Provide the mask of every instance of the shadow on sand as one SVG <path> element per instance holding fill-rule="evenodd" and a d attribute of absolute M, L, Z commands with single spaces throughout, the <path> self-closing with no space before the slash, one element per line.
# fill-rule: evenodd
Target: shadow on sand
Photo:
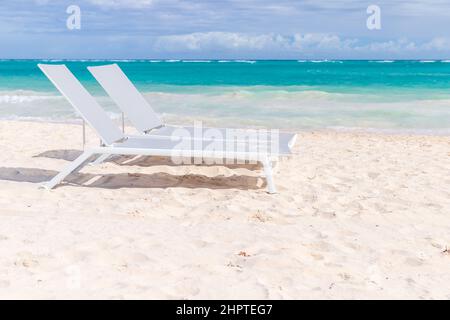
<path fill-rule="evenodd" d="M 266 184 L 264 180 L 253 176 L 240 175 L 211 177 L 203 175 L 194 174 L 182 175 L 174 175 L 166 173 L 140 174 L 130 173 L 108 174 L 93 174 L 76 172 L 67 177 L 62 185 L 67 184 L 84 187 L 113 189 L 128 188 L 167 188 L 171 187 L 190 188 L 227 189 L 254 190 L 264 188 Z M 0 167 L 0 180 L 14 181 L 19 182 L 42 183 L 50 180 L 59 172 L 51 170 L 47 170 L 36 168 L 24 168 Z M 111 162 L 119 165 L 148 167 L 161 165 L 176 166 L 169 157 L 145 157 L 121 156 L 112 158 Z M 78 150 L 50 150 L 33 157 L 42 157 L 72 161 L 76 159 L 82 152 Z M 233 169 L 238 168 L 245 168 L 251 170 L 257 170 L 261 166 L 254 164 L 235 164 L 223 166 Z"/>
<path fill-rule="evenodd" d="M 118 165 L 135 166 L 147 167 L 163 165 L 172 166 L 179 166 L 173 163 L 170 157 L 154 156 L 116 156 L 109 159 L 104 162 L 109 162 L 114 163 Z M 69 161 L 73 161 L 77 158 L 82 154 L 82 150 L 50 150 L 34 156 L 34 158 L 47 158 L 63 160 Z M 242 168 L 254 171 L 262 169 L 261 165 L 259 164 L 227 164 L 219 165 L 231 169 L 235 169 Z M 214 164 L 209 165 L 203 164 L 200 166 L 219 166 Z"/>

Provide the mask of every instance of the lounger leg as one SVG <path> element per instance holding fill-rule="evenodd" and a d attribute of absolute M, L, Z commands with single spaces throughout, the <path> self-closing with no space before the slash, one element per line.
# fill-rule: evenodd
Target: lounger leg
<path fill-rule="evenodd" d="M 95 161 L 90 164 L 92 165 L 97 165 L 101 164 L 105 161 L 110 157 L 110 154 L 102 154 L 104 155 L 100 155 Z"/>
<path fill-rule="evenodd" d="M 72 162 L 50 181 L 41 185 L 45 188 L 48 189 L 52 189 L 68 176 L 70 174 L 76 170 L 83 165 L 86 161 L 90 157 L 93 155 L 93 151 L 85 151 L 85 152 Z"/>
<path fill-rule="evenodd" d="M 274 183 L 273 178 L 272 166 L 270 161 L 268 160 L 264 160 L 266 161 L 263 161 L 264 170 L 266 178 L 267 183 L 268 193 L 273 194 L 277 193 Z"/>
<path fill-rule="evenodd" d="M 278 174 L 279 170 L 279 161 L 272 161 L 272 170 L 274 174 Z"/>

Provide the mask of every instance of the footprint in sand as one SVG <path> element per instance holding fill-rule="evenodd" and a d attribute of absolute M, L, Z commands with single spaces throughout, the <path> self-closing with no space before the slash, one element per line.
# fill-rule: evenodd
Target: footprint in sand
<path fill-rule="evenodd" d="M 33 259 L 20 259 L 15 262 L 16 267 L 17 266 L 22 266 L 26 268 L 33 268 L 38 266 L 39 264 L 39 262 L 37 260 Z"/>
<path fill-rule="evenodd" d="M 413 258 L 409 257 L 410 258 L 406 258 L 404 262 L 408 265 L 414 267 L 422 266 L 424 263 L 425 262 L 421 259 L 417 258 Z"/>
<path fill-rule="evenodd" d="M 323 255 L 315 253 L 311 253 L 311 256 L 317 261 L 324 260 L 324 259 Z"/>
<path fill-rule="evenodd" d="M 319 241 L 319 242 L 312 243 L 310 246 L 311 248 L 316 250 L 320 252 L 329 252 L 333 250 L 333 247 L 328 243 L 323 241 Z"/>
<path fill-rule="evenodd" d="M 335 212 L 328 212 L 322 211 L 321 213 L 320 211 L 320 216 L 323 218 L 329 219 L 333 219 L 337 217 Z"/>
<path fill-rule="evenodd" d="M 340 191 L 334 186 L 330 184 L 322 184 L 322 188 L 325 190 L 337 193 L 338 192 Z"/>
<path fill-rule="evenodd" d="M 347 281 L 351 279 L 353 277 L 349 274 L 344 272 L 345 273 L 339 273 L 338 275 L 342 280 Z"/>
<path fill-rule="evenodd" d="M 251 220 L 264 223 L 269 221 L 273 219 L 268 215 L 265 213 L 258 210 L 257 212 L 250 216 L 250 220 Z"/>
<path fill-rule="evenodd" d="M 195 239 L 194 241 L 193 239 L 193 244 L 198 248 L 202 248 L 206 247 L 209 243 L 203 240 Z"/>
<path fill-rule="evenodd" d="M 131 254 L 129 258 L 130 258 L 133 263 L 140 265 L 150 262 L 151 260 L 146 254 L 138 252 L 134 252 L 136 253 Z"/>
<path fill-rule="evenodd" d="M 132 217 L 135 218 L 141 218 L 145 217 L 145 214 L 144 214 L 138 210 L 133 210 L 129 212 L 128 211 L 127 215 Z"/>
<path fill-rule="evenodd" d="M 374 172 L 370 172 L 367 174 L 369 178 L 374 179 L 375 179 L 381 174 L 379 173 Z"/>

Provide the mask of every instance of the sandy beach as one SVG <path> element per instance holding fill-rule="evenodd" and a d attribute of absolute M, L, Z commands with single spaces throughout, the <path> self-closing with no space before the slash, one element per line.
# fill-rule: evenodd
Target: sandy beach
<path fill-rule="evenodd" d="M 39 183 L 46 181 L 82 152 L 80 125 L 0 120 L 0 299 L 26 298 L 187 299 L 394 299 L 399 298 L 450 299 L 450 136 L 391 135 L 372 133 L 316 132 L 300 132 L 295 151 L 296 155 L 280 164 L 275 180 L 279 194 L 268 195 L 258 166 L 175 166 L 166 158 L 118 158 L 98 166 L 87 166 L 53 191 L 38 189 Z M 99 139 L 88 130 L 89 144 L 96 145 Z"/>

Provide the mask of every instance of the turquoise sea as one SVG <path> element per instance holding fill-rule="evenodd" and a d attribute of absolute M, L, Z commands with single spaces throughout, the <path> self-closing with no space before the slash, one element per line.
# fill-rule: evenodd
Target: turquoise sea
<path fill-rule="evenodd" d="M 192 124 L 192 120 L 202 120 L 208 124 L 233 127 L 246 126 L 291 129 L 355 129 L 450 134 L 450 61 L 257 61 L 237 60 L 233 61 L 175 60 L 66 61 L 48 60 L 0 60 L 0 119 L 24 119 L 62 121 L 71 121 L 78 116 L 37 67 L 38 63 L 65 63 L 114 118 L 119 117 L 120 112 L 86 69 L 87 66 L 118 63 L 154 108 L 170 122 Z"/>

